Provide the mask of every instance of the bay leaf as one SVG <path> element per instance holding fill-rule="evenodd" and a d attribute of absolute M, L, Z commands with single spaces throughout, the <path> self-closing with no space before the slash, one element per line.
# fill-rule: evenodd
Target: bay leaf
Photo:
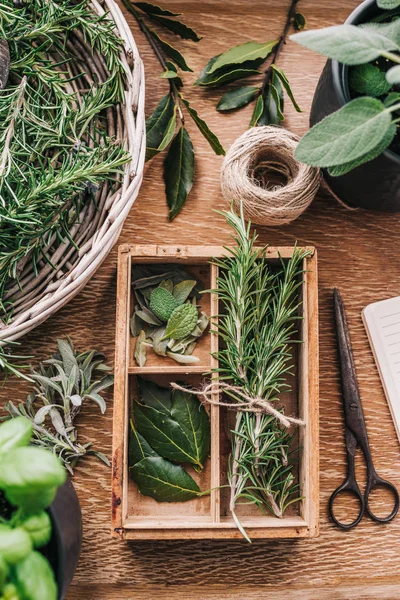
<path fill-rule="evenodd" d="M 218 69 L 227 65 L 240 64 L 250 60 L 259 59 L 266 59 L 267 57 L 272 51 L 278 42 L 278 40 L 275 40 L 259 43 L 252 41 L 235 46 L 219 56 L 209 70 L 210 75 Z"/>
<path fill-rule="evenodd" d="M 161 457 L 149 456 L 134 465 L 130 470 L 131 476 L 136 483 L 141 494 L 146 496 L 150 496 L 159 502 L 182 502 L 190 500 L 196 497 L 200 494 L 200 489 L 194 480 L 185 470 L 182 466 L 173 464 L 169 461 Z"/>
<path fill-rule="evenodd" d="M 130 433 L 128 451 L 128 464 L 130 469 L 132 467 L 143 459 L 149 456 L 159 456 L 151 447 L 145 439 L 136 429 L 131 419 L 130 424 Z"/>
<path fill-rule="evenodd" d="M 159 16 L 153 13 L 152 17 L 154 21 L 155 21 L 175 34 L 180 36 L 183 39 L 187 39 L 191 40 L 195 42 L 199 42 L 202 38 L 190 27 L 185 24 L 181 21 L 174 19 L 167 18 L 164 14 Z"/>
<path fill-rule="evenodd" d="M 252 127 L 256 126 L 258 123 L 260 118 L 263 113 L 264 107 L 264 100 L 262 96 L 260 95 L 257 100 L 253 113 L 249 126 Z"/>
<path fill-rule="evenodd" d="M 274 64 L 273 63 L 272 68 L 274 72 L 281 82 L 285 89 L 294 107 L 297 112 L 302 112 L 301 108 L 299 106 L 296 101 L 294 96 L 289 82 L 284 72 L 278 67 Z"/>
<path fill-rule="evenodd" d="M 256 97 L 259 92 L 259 87 L 255 86 L 244 86 L 232 90 L 227 92 L 222 96 L 217 105 L 217 110 L 221 112 L 238 109 L 246 105 L 252 101 Z"/>
<path fill-rule="evenodd" d="M 172 398 L 171 389 L 159 386 L 150 380 L 146 380 L 138 376 L 137 380 L 140 403 L 147 407 L 153 408 L 166 415 L 170 415 L 172 406 Z"/>
<path fill-rule="evenodd" d="M 172 408 L 171 415 L 173 419 L 177 420 L 189 439 L 191 440 L 196 452 L 196 457 L 197 463 L 203 464 L 209 453 L 210 449 L 210 423 L 208 415 L 204 407 L 195 395 L 179 390 L 174 389 L 172 392 Z"/>
<path fill-rule="evenodd" d="M 184 71 L 191 72 L 193 71 L 187 64 L 185 59 L 181 53 L 174 47 L 165 41 L 161 39 L 158 35 L 154 30 L 150 30 L 151 34 L 157 41 L 161 48 L 168 57 L 180 68 Z"/>
<path fill-rule="evenodd" d="M 195 83 L 195 85 L 214 87 L 256 75 L 260 75 L 262 72 L 255 68 L 245 68 L 243 64 L 239 69 L 239 67 L 235 68 L 231 66 L 219 70 L 214 73 L 204 75 L 204 77 L 198 79 Z"/>
<path fill-rule="evenodd" d="M 196 285 L 197 281 L 195 280 L 184 280 L 173 287 L 172 293 L 175 298 L 179 304 L 183 304 L 185 302 Z"/>
<path fill-rule="evenodd" d="M 170 120 L 164 133 L 164 136 L 160 144 L 157 149 L 157 152 L 160 152 L 164 150 L 170 143 L 175 133 L 176 125 L 176 112 L 174 109 L 174 112 Z"/>
<path fill-rule="evenodd" d="M 165 9 L 157 5 L 152 4 L 147 2 L 134 2 L 133 4 L 141 10 L 149 15 L 156 15 L 173 16 L 173 17 L 182 15 L 180 13 L 175 13 L 167 9 Z"/>
<path fill-rule="evenodd" d="M 306 20 L 303 14 L 298 12 L 299 13 L 295 13 L 293 21 L 294 27 L 296 31 L 300 31 L 304 29 L 306 25 Z"/>
<path fill-rule="evenodd" d="M 173 220 L 181 210 L 185 203 L 188 195 L 192 187 L 194 178 L 194 152 L 192 143 L 189 134 L 183 125 L 182 125 L 170 146 L 164 162 L 164 179 L 168 205 L 170 210 L 168 219 Z"/>
<path fill-rule="evenodd" d="M 392 123 L 390 113 L 379 100 L 368 97 L 362 97 L 351 101 L 336 112 L 326 117 L 305 134 L 296 148 L 295 153 L 296 159 L 312 166 L 331 167 L 351 162 L 370 152 L 380 144 L 387 135 Z"/>
<path fill-rule="evenodd" d="M 158 105 L 146 122 L 146 161 L 150 160 L 158 152 L 158 148 L 162 142 L 165 135 L 166 130 L 171 119 L 174 115 L 175 109 L 173 99 L 169 93 L 160 100 Z"/>
<path fill-rule="evenodd" d="M 205 139 L 207 140 L 214 152 L 218 155 L 225 155 L 225 151 L 220 142 L 218 138 L 210 129 L 207 124 L 198 114 L 196 110 L 192 107 L 188 101 L 181 97 L 182 101 L 186 107 L 189 113 L 192 118 Z"/>
<path fill-rule="evenodd" d="M 343 24 L 315 30 L 304 31 L 291 35 L 290 38 L 309 49 L 313 50 L 323 55 L 347 65 L 356 65 L 370 62 L 378 58 L 384 51 L 399 50 L 398 45 L 391 39 L 373 30 L 369 30 L 349 24 Z"/>

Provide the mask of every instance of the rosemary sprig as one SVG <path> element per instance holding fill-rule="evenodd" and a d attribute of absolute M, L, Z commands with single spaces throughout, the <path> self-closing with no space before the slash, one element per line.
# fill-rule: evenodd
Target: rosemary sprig
<path fill-rule="evenodd" d="M 282 393 L 290 389 L 286 379 L 292 368 L 291 344 L 297 328 L 296 323 L 299 318 L 299 304 L 298 290 L 301 285 L 302 261 L 310 252 L 296 249 L 288 262 L 282 261 L 277 269 L 271 268 L 265 258 L 266 249 L 259 251 L 255 245 L 258 236 L 250 234 L 250 223 L 246 226 L 242 213 L 239 217 L 232 211 L 222 213 L 233 230 L 237 247 L 230 250 L 231 255 L 213 262 L 219 267 L 216 290 L 222 308 L 217 330 L 221 343 L 216 356 L 220 366 L 214 370 L 216 381 L 227 382 L 231 385 L 224 388 L 235 402 L 243 402 L 243 395 L 239 395 L 234 388 L 240 389 L 248 398 L 260 398 L 270 403 L 278 402 Z M 250 541 L 236 514 L 236 505 L 242 501 L 256 504 L 262 511 L 267 510 L 280 518 L 290 504 L 299 500 L 299 486 L 294 484 L 293 465 L 291 448 L 292 436 L 272 415 L 262 412 L 246 412 L 239 409 L 231 441 L 232 447 L 228 477 L 231 490 L 230 507 L 234 520 L 244 536 Z"/>
<path fill-rule="evenodd" d="M 93 450 L 91 442 L 82 444 L 78 440 L 75 421 L 84 401 L 95 401 L 103 414 L 106 409 L 106 404 L 100 392 L 113 384 L 113 376 L 107 373 L 110 369 L 103 361 L 105 356 L 93 349 L 80 353 L 76 351 L 69 337 L 65 340 L 57 340 L 58 352 L 49 359 L 42 362 L 37 371 L 31 370 L 31 378 L 35 383 L 34 393 L 29 394 L 26 401 L 17 405 L 9 401 L 5 408 L 12 418 L 22 416 L 32 421 L 34 430 L 32 443 L 46 448 L 57 454 L 68 471 L 73 475 L 73 468 L 84 455 L 94 455 L 108 465 L 109 461 L 103 453 Z M 50 423 L 45 422 L 48 417 Z"/>

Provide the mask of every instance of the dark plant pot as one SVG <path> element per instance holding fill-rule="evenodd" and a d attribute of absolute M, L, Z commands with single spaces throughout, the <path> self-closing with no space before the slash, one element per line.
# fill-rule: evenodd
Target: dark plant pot
<path fill-rule="evenodd" d="M 52 565 L 55 573 L 58 586 L 58 600 L 64 600 L 66 594 L 75 572 L 78 562 L 80 554 L 82 539 L 82 518 L 80 506 L 78 498 L 72 483 L 68 479 L 64 485 L 59 488 L 55 500 L 48 510 L 53 524 L 53 535 L 45 553 Z"/>
<path fill-rule="evenodd" d="M 324 179 L 335 195 L 348 205 L 381 211 L 394 212 L 400 211 L 400 156 L 387 149 L 382 155 L 372 161 L 358 167 L 347 174 L 339 177 L 332 177 L 323 169 Z M 351 99 L 348 84 L 348 67 L 336 61 L 329 60 L 326 64 L 318 84 L 313 101 L 310 118 L 311 127 L 328 115 L 340 108 Z M 349 17 L 345 23 L 358 24 L 369 21 L 381 14 L 387 12 L 378 8 L 375 0 L 365 0 Z"/>

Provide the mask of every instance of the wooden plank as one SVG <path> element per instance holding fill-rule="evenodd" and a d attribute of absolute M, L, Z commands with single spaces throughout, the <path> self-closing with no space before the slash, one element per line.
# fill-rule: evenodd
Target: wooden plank
<path fill-rule="evenodd" d="M 221 485 L 220 476 L 220 410 L 219 406 L 211 405 L 211 503 L 211 518 L 214 523 L 220 523 L 220 491 L 219 486 Z M 211 328 L 215 331 L 218 324 L 218 298 L 216 294 L 211 294 L 210 316 L 212 320 Z M 218 361 L 213 354 L 218 351 L 218 335 L 211 333 L 211 368 L 214 369 L 218 367 Z M 216 289 L 217 285 L 218 267 L 215 265 L 211 265 L 211 289 Z M 219 395 L 213 393 L 212 400 L 219 400 Z"/>

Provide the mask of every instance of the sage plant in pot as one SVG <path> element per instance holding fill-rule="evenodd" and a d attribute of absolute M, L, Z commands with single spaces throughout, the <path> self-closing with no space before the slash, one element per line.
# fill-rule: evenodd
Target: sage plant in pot
<path fill-rule="evenodd" d="M 366 0 L 350 16 L 346 24 L 294 34 L 291 38 L 306 47 L 329 57 L 321 77 L 314 98 L 311 113 L 311 128 L 300 141 L 295 154 L 297 159 L 309 165 L 321 167 L 325 178 L 332 191 L 347 204 L 371 209 L 395 212 L 400 211 L 400 0 Z"/>

